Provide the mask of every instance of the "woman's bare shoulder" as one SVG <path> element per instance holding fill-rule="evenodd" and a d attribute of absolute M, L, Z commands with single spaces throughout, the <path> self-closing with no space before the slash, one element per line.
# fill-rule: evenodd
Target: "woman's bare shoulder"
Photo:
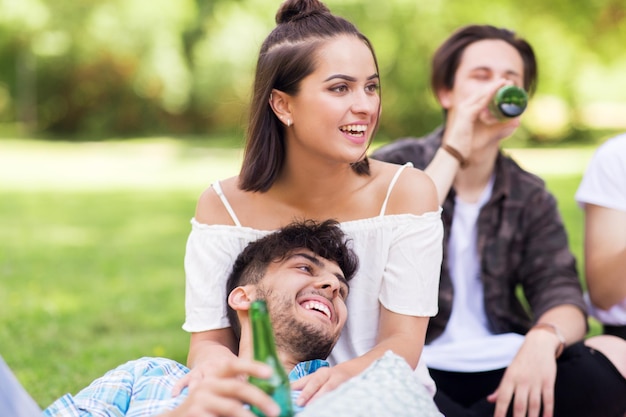
<path fill-rule="evenodd" d="M 379 161 L 373 161 L 372 168 L 373 172 L 377 172 L 381 182 L 388 190 L 394 177 L 402 169 L 391 189 L 387 207 L 386 214 L 401 214 L 405 213 L 422 214 L 427 212 L 436 211 L 438 208 L 437 192 L 433 181 L 424 171 L 410 166 L 404 168 L 400 165 Z"/>
<path fill-rule="evenodd" d="M 231 217 L 222 198 L 227 202 L 235 197 L 236 193 L 241 192 L 237 186 L 237 177 L 232 177 L 227 179 L 219 181 L 219 187 L 223 195 L 221 198 L 217 191 L 215 184 L 205 189 L 201 194 L 196 205 L 195 218 L 198 222 L 209 225 L 218 224 L 222 224 L 233 225 L 234 223 Z"/>

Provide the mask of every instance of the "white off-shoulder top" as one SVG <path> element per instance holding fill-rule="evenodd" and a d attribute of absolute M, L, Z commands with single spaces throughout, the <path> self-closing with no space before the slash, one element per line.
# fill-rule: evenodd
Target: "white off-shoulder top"
<path fill-rule="evenodd" d="M 443 227 L 441 221 L 441 209 L 418 216 L 410 214 L 385 215 L 386 204 L 396 181 L 406 164 L 398 170 L 388 188 L 387 196 L 377 217 L 341 222 L 340 227 L 352 242 L 352 246 L 359 259 L 359 268 L 354 278 L 350 281 L 350 292 L 347 300 L 348 318 L 340 339 L 334 348 L 329 361 L 334 364 L 360 356 L 375 346 L 381 305 L 395 313 L 414 316 L 434 316 L 437 312 L 438 287 L 442 257 Z M 188 239 L 185 257 L 186 287 L 186 320 L 182 328 L 190 333 L 230 327 L 226 314 L 226 282 L 235 260 L 248 243 L 273 231 L 259 230 L 242 226 L 217 182 L 212 185 L 230 214 L 235 225 L 207 225 L 191 219 L 192 229 Z"/>

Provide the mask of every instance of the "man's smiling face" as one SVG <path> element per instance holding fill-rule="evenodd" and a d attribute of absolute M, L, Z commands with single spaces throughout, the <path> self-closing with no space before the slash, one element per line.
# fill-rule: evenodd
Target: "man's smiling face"
<path fill-rule="evenodd" d="M 266 299 L 274 329 L 277 348 L 291 354 L 300 361 L 326 358 L 334 346 L 347 319 L 347 310 L 345 302 L 348 292 L 348 285 L 341 270 L 337 264 L 321 257 L 306 249 L 292 251 L 285 259 L 270 263 L 263 279 L 256 288 L 256 297 Z"/>

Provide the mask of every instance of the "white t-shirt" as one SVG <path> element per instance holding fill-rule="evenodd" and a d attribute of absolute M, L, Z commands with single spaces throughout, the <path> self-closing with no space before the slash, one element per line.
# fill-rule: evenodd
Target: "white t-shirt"
<path fill-rule="evenodd" d="M 508 366 L 519 349 L 524 339 L 522 335 L 514 333 L 494 335 L 488 328 L 484 304 L 484 293 L 481 279 L 477 239 L 478 232 L 477 222 L 481 207 L 490 199 L 493 186 L 493 176 L 476 203 L 467 203 L 456 197 L 453 218 L 448 245 L 448 265 L 454 291 L 454 295 L 451 315 L 443 333 L 424 348 L 423 358 L 429 368 L 457 372 L 479 372 L 504 368 Z"/>
<path fill-rule="evenodd" d="M 363 355 L 375 346 L 381 305 L 395 313 L 414 316 L 434 316 L 437 312 L 438 288 L 442 254 L 443 227 L 441 221 L 441 209 L 418 216 L 409 214 L 384 215 L 384 204 L 380 215 L 376 217 L 344 222 L 339 225 L 350 240 L 359 260 L 359 270 L 350 283 L 350 294 L 347 300 L 348 319 L 340 337 L 329 358 L 332 365 Z M 226 281 L 235 260 L 248 243 L 272 232 L 241 226 L 228 202 L 222 198 L 237 226 L 201 224 L 192 218 L 192 229 L 188 239 L 185 258 L 186 284 L 186 320 L 182 328 L 190 333 L 230 327 L 226 314 Z M 433 386 L 425 366 L 419 366 L 418 376 L 425 385 Z"/>
<path fill-rule="evenodd" d="M 608 140 L 599 147 L 594 154 L 574 198 L 582 208 L 586 204 L 592 204 L 626 212 L 626 133 Z M 586 297 L 589 304 L 590 314 L 605 324 L 616 325 L 626 325 L 626 298 L 609 310 L 601 310 L 590 303 L 588 297 Z"/>

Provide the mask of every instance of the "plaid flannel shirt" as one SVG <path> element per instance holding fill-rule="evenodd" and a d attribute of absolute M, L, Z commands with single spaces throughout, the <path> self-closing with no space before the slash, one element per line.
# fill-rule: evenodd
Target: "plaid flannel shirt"
<path fill-rule="evenodd" d="M 495 334 L 511 332 L 525 334 L 535 320 L 548 310 L 559 305 L 572 304 L 587 314 L 576 266 L 576 261 L 568 246 L 567 235 L 553 195 L 546 189 L 544 181 L 523 169 L 510 158 L 499 152 L 495 166 L 495 180 L 492 196 L 480 211 L 478 222 L 478 249 L 481 279 L 484 286 L 484 302 L 490 330 Z M 416 168 L 423 169 L 430 163 L 441 144 L 444 128 L 439 128 L 423 138 L 402 138 L 373 152 L 372 158 L 398 164 L 412 162 Z M 455 191 L 451 188 L 443 205 L 442 219 L 444 224 L 444 256 L 441 273 L 439 297 L 439 314 L 430 320 L 426 339 L 428 343 L 442 333 L 450 317 L 454 292 L 447 266 L 447 248 L 454 210 Z M 519 298 L 518 287 L 522 290 L 529 307 Z"/>
<path fill-rule="evenodd" d="M 91 416 L 116 417 L 120 416 L 131 417 L 143 417 L 154 416 L 173 409 L 181 405 L 187 397 L 188 393 L 187 387 L 178 397 L 172 397 L 172 388 L 177 381 L 189 372 L 188 368 L 174 361 L 163 358 L 143 358 L 128 362 L 110 371 L 74 396 L 67 394 L 57 400 L 44 411 L 42 417 L 84 417 Z M 314 372 L 321 367 L 328 366 L 328 362 L 320 360 L 299 363 L 289 374 L 290 381 L 294 381 L 304 376 Z M 292 395 L 295 409 L 295 400 L 300 393 L 293 390 Z"/>

